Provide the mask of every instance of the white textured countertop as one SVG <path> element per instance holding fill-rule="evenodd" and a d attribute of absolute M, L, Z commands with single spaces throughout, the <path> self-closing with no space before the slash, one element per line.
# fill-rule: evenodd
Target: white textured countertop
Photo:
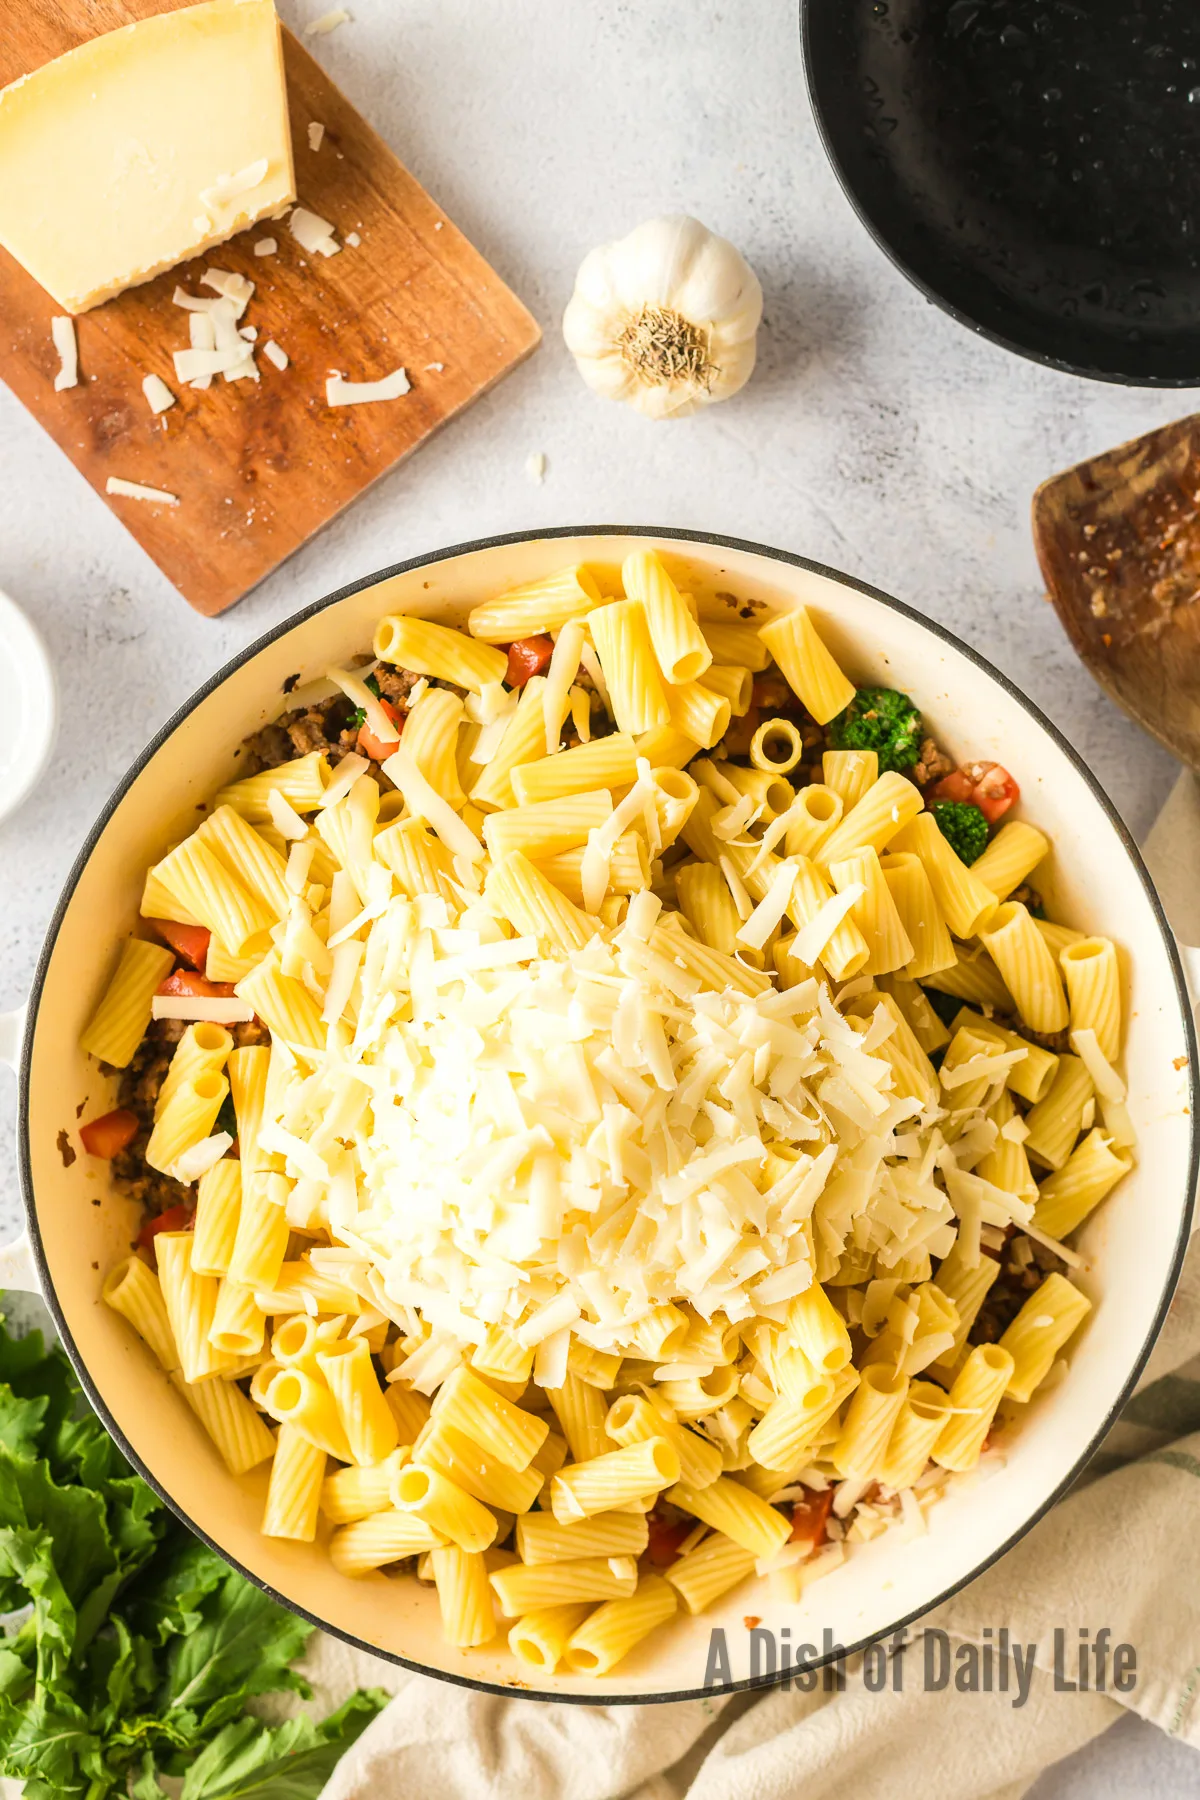
<path fill-rule="evenodd" d="M 755 539 L 824 560 L 877 584 L 950 626 L 1024 687 L 1082 752 L 1136 832 L 1147 828 L 1172 781 L 1172 762 L 1110 706 L 1077 663 L 1042 592 L 1028 530 L 1029 497 L 1039 480 L 1071 462 L 1189 410 L 1193 397 L 1091 385 L 1017 359 L 970 334 L 927 303 L 889 264 L 855 219 L 821 153 L 805 93 L 793 0 L 380 0 L 352 0 L 353 21 L 312 45 L 349 95 L 539 317 L 547 342 L 534 359 L 401 467 L 241 605 L 215 622 L 194 615 L 16 402 L 0 388 L 0 582 L 45 633 L 58 670 L 63 717 L 56 755 L 34 801 L 0 828 L 0 1009 L 22 999 L 61 880 L 99 805 L 150 734 L 208 673 L 262 631 L 335 586 L 411 554 L 489 533 L 564 524 L 637 523 L 704 529 Z M 758 370 L 743 395 L 692 420 L 656 426 L 585 391 L 558 336 L 558 321 L 584 251 L 653 214 L 687 209 L 733 240 L 756 268 L 767 296 Z M 1130 1720 L 1086 1754 L 1042 1778 L 1037 1800 L 1196 1794 L 1200 1769 L 1192 1755 Z M 0 1228 L 15 1229 L 18 1201 L 8 1152 L 14 1107 L 11 1082 L 0 1086 Z M 280 0 L 293 26 L 323 11 L 323 0 Z M 543 486 L 525 472 L 532 452 L 548 458 Z"/>

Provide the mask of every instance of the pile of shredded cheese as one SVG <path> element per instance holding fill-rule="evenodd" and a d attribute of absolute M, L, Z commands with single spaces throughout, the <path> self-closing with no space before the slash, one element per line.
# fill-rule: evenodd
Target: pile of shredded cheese
<path fill-rule="evenodd" d="M 980 1227 L 1028 1221 L 1032 1207 L 969 1172 L 995 1142 L 997 1127 L 976 1111 L 953 1112 L 953 1093 L 922 1101 L 893 1091 L 893 1065 L 877 1052 L 896 1026 L 884 1006 L 850 1020 L 839 1007 L 872 986 L 865 978 L 833 992 L 815 977 L 785 991 L 706 988 L 676 953 L 685 927 L 648 892 L 635 897 L 621 926 L 605 927 L 569 958 L 543 956 L 535 939 L 509 937 L 474 886 L 479 876 L 460 857 L 460 905 L 435 896 L 390 899 L 386 880 L 365 910 L 375 915 L 364 943 L 361 913 L 332 935 L 322 991 L 331 1042 L 324 1053 L 299 1052 L 281 1112 L 261 1130 L 260 1147 L 282 1156 L 296 1184 L 287 1210 L 295 1227 L 327 1227 L 334 1247 L 312 1250 L 313 1265 L 355 1286 L 410 1333 L 421 1314 L 434 1330 L 405 1366 L 405 1379 L 430 1392 L 492 1323 L 504 1323 L 538 1353 L 538 1378 L 561 1381 L 570 1335 L 599 1350 L 631 1348 L 637 1322 L 660 1303 L 687 1299 L 704 1316 L 783 1318 L 787 1301 L 814 1281 L 817 1261 L 851 1246 L 877 1255 L 881 1269 L 922 1251 L 945 1256 L 957 1235 L 978 1254 Z M 301 948 L 308 922 L 298 898 L 282 942 Z"/>

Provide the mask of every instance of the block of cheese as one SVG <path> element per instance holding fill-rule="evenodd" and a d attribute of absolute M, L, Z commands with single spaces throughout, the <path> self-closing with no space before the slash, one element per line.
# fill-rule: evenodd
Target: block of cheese
<path fill-rule="evenodd" d="M 148 18 L 89 41 L 0 91 L 0 242 L 66 311 L 80 313 L 227 238 L 296 198 L 279 25 L 273 0 L 208 0 L 202 4 Z"/>

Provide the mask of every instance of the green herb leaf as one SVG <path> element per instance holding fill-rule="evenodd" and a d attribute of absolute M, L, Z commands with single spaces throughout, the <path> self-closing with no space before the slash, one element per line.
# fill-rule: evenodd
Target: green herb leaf
<path fill-rule="evenodd" d="M 232 1570 L 228 1570 L 203 1607 L 201 1621 L 187 1636 L 172 1643 L 168 1655 L 168 1672 L 163 1710 L 203 1712 L 214 1704 L 286 1688 L 307 1693 L 307 1685 L 287 1667 L 301 1653 L 314 1628 L 281 1606 Z"/>
<path fill-rule="evenodd" d="M 164 1800 L 158 1776 L 188 1777 L 193 1795 L 254 1796 L 254 1800 L 314 1800 L 338 1758 L 374 1715 L 384 1696 L 357 1696 L 323 1725 L 300 1719 L 275 1730 L 245 1713 L 246 1699 L 271 1690 L 309 1690 L 289 1667 L 313 1629 L 247 1582 L 173 1521 L 151 1489 L 136 1476 L 85 1404 L 69 1363 L 57 1347 L 47 1350 L 39 1334 L 11 1339 L 0 1322 L 0 1610 L 28 1609 L 29 1617 L 0 1644 L 0 1774 L 25 1780 L 25 1800 Z"/>
<path fill-rule="evenodd" d="M 374 1719 L 389 1697 L 380 1690 L 360 1691 L 319 1725 L 302 1716 L 274 1729 L 251 1717 L 227 1726 L 198 1757 L 185 1777 L 181 1800 L 315 1800 L 342 1755 Z"/>

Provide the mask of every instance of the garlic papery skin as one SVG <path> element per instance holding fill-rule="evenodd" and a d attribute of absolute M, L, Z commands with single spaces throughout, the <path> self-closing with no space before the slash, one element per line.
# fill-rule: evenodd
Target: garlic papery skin
<path fill-rule="evenodd" d="M 587 384 L 599 394 L 628 403 L 653 419 L 681 417 L 736 393 L 749 378 L 756 359 L 756 336 L 762 313 L 762 291 L 757 277 L 735 247 L 690 216 L 677 215 L 647 221 L 621 240 L 595 249 L 583 261 L 563 321 L 564 338 Z"/>

